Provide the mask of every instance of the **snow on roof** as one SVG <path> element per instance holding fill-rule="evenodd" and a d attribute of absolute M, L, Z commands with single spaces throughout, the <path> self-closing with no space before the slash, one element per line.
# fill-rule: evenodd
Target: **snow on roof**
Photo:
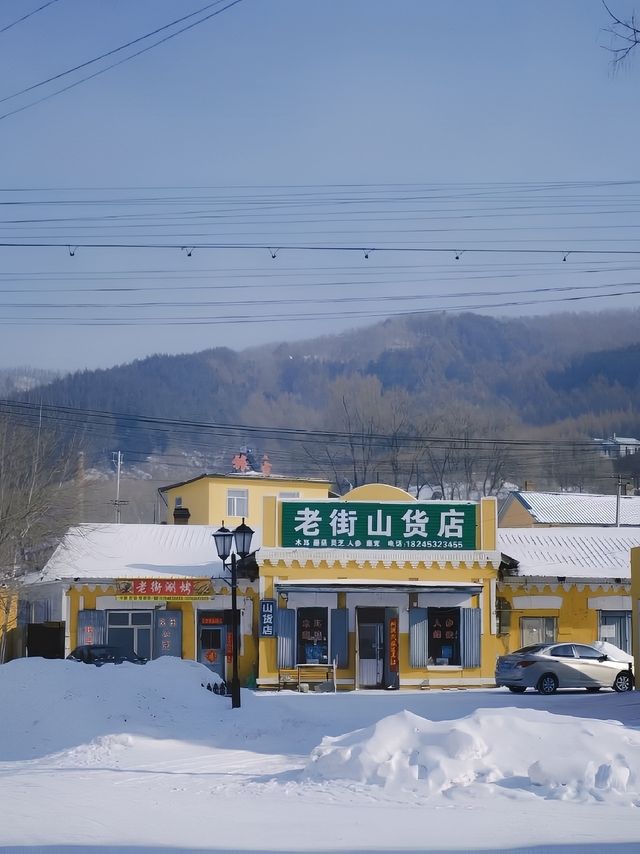
<path fill-rule="evenodd" d="M 526 507 L 537 522 L 543 524 L 574 525 L 616 525 L 616 495 L 576 493 L 526 492 L 515 492 L 511 494 Z M 640 526 L 640 496 L 620 496 L 619 523 L 624 526 L 636 525 Z"/>
<path fill-rule="evenodd" d="M 218 526 L 131 524 L 85 524 L 70 528 L 60 544 L 41 572 L 29 580 L 43 582 L 74 578 L 99 579 L 178 576 L 193 577 L 218 577 L 225 574 L 212 537 Z M 255 534 L 251 548 L 259 547 L 260 536 Z"/>
<path fill-rule="evenodd" d="M 599 527 L 585 528 L 498 528 L 498 544 L 502 553 L 518 561 L 518 574 L 522 576 L 557 576 L 571 578 L 630 578 L 630 548 L 640 546 L 640 529 Z"/>

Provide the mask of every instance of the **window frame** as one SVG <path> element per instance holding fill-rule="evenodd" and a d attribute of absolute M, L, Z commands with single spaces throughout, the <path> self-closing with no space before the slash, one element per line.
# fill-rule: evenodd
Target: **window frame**
<path fill-rule="evenodd" d="M 548 616 L 528 615 L 526 614 L 521 616 L 519 622 L 520 640 L 521 648 L 538 644 L 546 646 L 557 644 L 557 627 L 558 621 L 556 616 Z M 525 630 L 524 626 L 526 621 L 537 621 L 541 625 L 541 629 L 538 634 L 542 634 L 542 639 L 530 640 L 525 639 Z M 548 640 L 548 629 L 550 625 L 552 629 L 552 638 Z"/>
<path fill-rule="evenodd" d="M 249 503 L 249 489 L 231 488 L 231 487 L 227 489 L 227 516 L 232 517 L 248 517 Z M 244 509 L 238 512 L 238 502 L 244 502 Z"/>

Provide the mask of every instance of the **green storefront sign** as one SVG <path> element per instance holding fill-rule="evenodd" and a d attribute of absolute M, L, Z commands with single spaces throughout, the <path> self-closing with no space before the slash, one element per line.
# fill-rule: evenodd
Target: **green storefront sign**
<path fill-rule="evenodd" d="M 474 550 L 476 546 L 476 503 L 426 502 L 399 503 L 324 501 L 310 502 L 298 501 L 283 501 L 281 539 L 283 547 L 429 550 Z"/>

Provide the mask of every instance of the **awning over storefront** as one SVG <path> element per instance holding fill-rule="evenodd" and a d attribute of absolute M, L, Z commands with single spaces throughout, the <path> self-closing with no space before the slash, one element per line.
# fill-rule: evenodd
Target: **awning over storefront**
<path fill-rule="evenodd" d="M 325 592 L 379 592 L 384 591 L 396 593 L 428 592 L 476 594 L 482 592 L 482 583 L 469 582 L 407 581 L 352 579 L 315 579 L 311 580 L 301 579 L 281 580 L 275 579 L 274 584 L 277 593 L 306 592 L 318 593 Z"/>

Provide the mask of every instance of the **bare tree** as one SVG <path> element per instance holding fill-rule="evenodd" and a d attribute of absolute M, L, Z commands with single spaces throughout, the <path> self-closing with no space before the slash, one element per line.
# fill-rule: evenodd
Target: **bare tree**
<path fill-rule="evenodd" d="M 640 27 L 637 22 L 635 12 L 627 19 L 618 17 L 603 0 L 603 5 L 609 15 L 610 23 L 604 30 L 610 34 L 612 41 L 611 47 L 607 48 L 612 54 L 612 64 L 615 69 L 621 66 L 638 46 L 640 42 Z"/>
<path fill-rule="evenodd" d="M 13 586 L 25 572 L 39 563 L 42 556 L 55 545 L 72 517 L 74 497 L 73 490 L 63 488 L 73 476 L 73 458 L 68 441 L 50 430 L 43 429 L 41 424 L 26 426 L 6 417 L 0 419 L 0 581 L 5 588 Z"/>

